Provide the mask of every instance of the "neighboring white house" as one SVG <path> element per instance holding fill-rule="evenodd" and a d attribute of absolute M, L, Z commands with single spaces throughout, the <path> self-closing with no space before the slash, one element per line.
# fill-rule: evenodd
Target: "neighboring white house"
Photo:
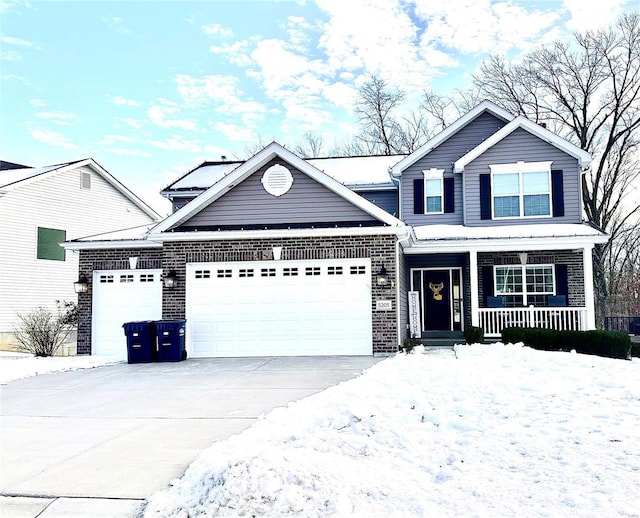
<path fill-rule="evenodd" d="M 5 162 L 0 163 L 0 293 L 0 349 L 11 348 L 13 341 L 12 331 L 17 321 L 17 314 L 29 311 L 40 306 L 54 309 L 57 301 L 76 301 L 73 284 L 78 275 L 78 253 L 63 250 L 58 243 L 83 236 L 152 223 L 160 219 L 157 213 L 91 158 L 78 161 L 36 168 L 23 167 Z"/>

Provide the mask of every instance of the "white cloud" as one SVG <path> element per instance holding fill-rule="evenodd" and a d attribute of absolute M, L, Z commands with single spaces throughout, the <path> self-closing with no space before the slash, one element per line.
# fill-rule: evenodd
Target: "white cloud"
<path fill-rule="evenodd" d="M 122 35 L 129 35 L 133 32 L 125 26 L 122 18 L 118 17 L 103 17 L 102 20 L 105 24 L 107 28 Z"/>
<path fill-rule="evenodd" d="M 0 40 L 3 44 L 12 45 L 23 47 L 33 47 L 36 45 L 32 42 L 19 38 L 7 36 L 3 36 Z"/>
<path fill-rule="evenodd" d="M 150 108 L 147 112 L 147 114 L 152 123 L 163 128 L 177 128 L 189 131 L 197 131 L 197 125 L 194 121 L 175 118 L 169 118 L 179 113 L 180 110 L 170 102 L 163 102 L 162 105 L 157 105 Z"/>
<path fill-rule="evenodd" d="M 107 101 L 112 103 L 116 105 L 125 106 L 138 106 L 141 104 L 135 100 L 124 98 L 126 97 L 118 96 L 106 95 Z"/>
<path fill-rule="evenodd" d="M 232 29 L 228 28 L 216 23 L 212 24 L 206 25 L 201 26 L 203 33 L 210 36 L 217 36 L 223 38 L 229 38 L 233 37 L 233 33 Z"/>
<path fill-rule="evenodd" d="M 107 153 L 125 156 L 139 157 L 148 158 L 152 156 L 151 153 L 135 150 L 120 148 L 104 148 L 103 151 Z"/>
<path fill-rule="evenodd" d="M 21 53 L 13 50 L 0 49 L 0 61 L 15 61 L 13 62 L 23 61 L 24 59 Z"/>
<path fill-rule="evenodd" d="M 135 119 L 129 118 L 118 117 L 114 117 L 114 121 L 121 122 L 128 126 L 133 128 L 138 129 L 142 128 L 143 125 L 141 121 Z"/>
<path fill-rule="evenodd" d="M 210 124 L 211 128 L 225 135 L 230 141 L 250 142 L 255 136 L 255 132 L 246 126 L 244 125 L 240 126 L 232 123 L 217 122 Z M 213 149 L 217 151 L 218 147 Z"/>
<path fill-rule="evenodd" d="M 564 7 L 569 11 L 570 19 L 567 24 L 568 28 L 573 31 L 585 32 L 587 30 L 591 30 L 598 29 L 613 23 L 622 13 L 626 5 L 633 4 L 633 1 L 625 0 L 610 0 L 598 2 L 596 1 L 574 0 L 564 0 Z M 636 8 L 640 7 L 640 4 L 635 0 L 635 4 Z"/>
<path fill-rule="evenodd" d="M 36 113 L 36 117 L 49 120 L 52 122 L 59 125 L 64 125 L 66 126 L 78 121 L 78 116 L 70 112 L 59 111 L 55 112 L 40 112 Z"/>
<path fill-rule="evenodd" d="M 231 43 L 224 43 L 220 45 L 213 45 L 208 48 L 213 54 L 222 55 L 231 63 L 238 66 L 245 67 L 249 66 L 252 62 L 250 54 L 250 42 L 245 40 L 246 41 L 238 41 Z"/>
<path fill-rule="evenodd" d="M 468 54 L 491 53 L 505 53 L 512 49 L 523 50 L 538 42 L 541 35 L 547 31 L 560 19 L 559 12 L 538 10 L 533 5 L 525 4 L 517 5 L 511 2 L 493 2 L 489 0 L 455 0 L 444 3 L 435 3 L 428 0 L 416 0 L 416 14 L 425 26 L 422 36 L 422 46 L 438 48 L 444 47 Z"/>
<path fill-rule="evenodd" d="M 30 104 L 35 107 L 44 107 L 48 104 L 43 100 L 38 98 L 32 98 L 28 100 Z"/>
<path fill-rule="evenodd" d="M 30 128 L 29 130 L 33 138 L 37 140 L 53 146 L 66 148 L 67 149 L 78 149 L 78 146 L 67 140 L 67 139 L 63 134 L 56 132 L 40 128 Z"/>
<path fill-rule="evenodd" d="M 149 144 L 158 148 L 169 151 L 182 151 L 194 153 L 201 152 L 202 148 L 199 140 L 187 140 L 179 136 L 175 136 L 163 141 L 150 141 Z"/>

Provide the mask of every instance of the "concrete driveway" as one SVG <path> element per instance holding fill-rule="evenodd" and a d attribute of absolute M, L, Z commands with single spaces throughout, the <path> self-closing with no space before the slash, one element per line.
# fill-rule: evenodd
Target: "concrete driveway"
<path fill-rule="evenodd" d="M 143 500 L 179 477 L 205 446 L 248 428 L 261 414 L 356 376 L 381 359 L 370 357 L 296 357 L 288 358 L 196 359 L 178 363 L 124 364 L 77 371 L 44 375 L 15 381 L 1 387 L 0 448 L 0 515 L 16 518 L 67 516 L 133 516 Z"/>

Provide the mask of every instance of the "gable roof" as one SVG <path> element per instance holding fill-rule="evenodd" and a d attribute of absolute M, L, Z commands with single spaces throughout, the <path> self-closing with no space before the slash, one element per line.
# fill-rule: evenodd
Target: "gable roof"
<path fill-rule="evenodd" d="M 96 162 L 90 158 L 70 162 L 40 167 L 38 168 L 26 168 L 12 169 L 0 172 L 0 188 L 5 193 L 33 182 L 71 170 L 85 166 L 90 168 L 99 175 L 132 203 L 154 220 L 160 220 L 160 215 Z"/>
<path fill-rule="evenodd" d="M 248 177 L 260 168 L 275 158 L 280 158 L 303 173 L 375 218 L 391 226 L 404 226 L 404 223 L 354 192 L 339 182 L 294 154 L 276 142 L 273 142 L 223 177 L 203 193 L 185 206 L 175 212 L 159 224 L 152 230 L 151 234 L 156 234 L 178 226 L 186 221 L 205 208 Z"/>
<path fill-rule="evenodd" d="M 415 163 L 467 125 L 481 115 L 486 112 L 490 113 L 506 122 L 512 121 L 515 117 L 514 115 L 488 100 L 484 100 L 471 110 L 466 113 L 442 131 L 429 140 L 423 145 L 391 168 L 391 175 L 396 178 L 401 176 L 402 172 Z"/>
<path fill-rule="evenodd" d="M 354 188 L 365 187 L 395 188 L 389 173 L 390 168 L 407 155 L 371 155 L 365 156 L 309 158 L 302 159 L 344 185 Z M 244 161 L 219 161 L 211 162 L 207 161 L 199 165 L 160 191 L 163 196 L 191 196 L 196 195 L 210 187 L 225 176 L 244 163 Z"/>
<path fill-rule="evenodd" d="M 552 145 L 577 159 L 581 168 L 587 167 L 591 163 L 592 159 L 591 155 L 577 146 L 560 137 L 554 133 L 522 116 L 518 116 L 506 125 L 473 149 L 456 161 L 454 165 L 454 172 L 462 172 L 464 167 L 483 153 L 517 129 L 520 128 Z"/>

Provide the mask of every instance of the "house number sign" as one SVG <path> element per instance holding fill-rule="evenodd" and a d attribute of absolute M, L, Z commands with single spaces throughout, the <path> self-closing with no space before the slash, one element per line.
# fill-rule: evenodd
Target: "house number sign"
<path fill-rule="evenodd" d="M 392 306 L 392 301 L 390 300 L 376 300 L 376 310 L 381 311 L 390 311 L 393 309 Z"/>

